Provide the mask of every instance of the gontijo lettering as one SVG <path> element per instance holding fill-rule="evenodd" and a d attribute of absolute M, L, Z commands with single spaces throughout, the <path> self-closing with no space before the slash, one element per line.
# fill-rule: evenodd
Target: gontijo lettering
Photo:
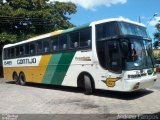
<path fill-rule="evenodd" d="M 17 60 L 17 64 L 32 64 L 36 63 L 36 58 L 32 58 L 30 59 L 19 59 Z"/>

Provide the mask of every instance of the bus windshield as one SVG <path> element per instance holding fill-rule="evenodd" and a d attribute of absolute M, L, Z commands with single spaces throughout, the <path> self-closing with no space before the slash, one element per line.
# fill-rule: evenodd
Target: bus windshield
<path fill-rule="evenodd" d="M 149 37 L 146 31 L 146 28 L 138 25 L 125 22 L 107 22 L 109 23 L 105 23 L 97 25 L 96 26 L 96 41 L 97 53 L 100 65 L 105 69 L 111 70 L 111 71 L 120 73 L 123 70 L 137 70 L 144 69 L 153 68 L 153 61 L 152 57 L 150 53 L 151 53 L 148 47 L 149 47 Z"/>
<path fill-rule="evenodd" d="M 123 22 L 119 22 L 118 25 L 120 30 L 120 34 L 123 35 L 131 35 L 140 36 L 144 38 L 148 38 L 148 35 L 146 31 L 146 28 L 144 27 L 132 24 Z"/>
<path fill-rule="evenodd" d="M 125 70 L 129 70 L 144 69 L 153 68 L 153 65 L 151 57 L 148 52 L 145 45 L 144 46 L 145 40 L 141 39 L 135 39 L 131 38 L 129 39 L 121 39 L 120 41 L 123 55 L 122 59 L 123 57 L 123 67 Z"/>

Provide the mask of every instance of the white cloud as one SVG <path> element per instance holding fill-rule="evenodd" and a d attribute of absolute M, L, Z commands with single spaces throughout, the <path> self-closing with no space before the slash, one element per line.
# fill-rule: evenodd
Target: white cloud
<path fill-rule="evenodd" d="M 72 2 L 86 9 L 94 10 L 96 7 L 101 6 L 107 6 L 108 7 L 115 4 L 123 4 L 127 2 L 127 0 L 50 0 L 50 2 L 58 1 L 61 2 Z"/>
<path fill-rule="evenodd" d="M 130 19 L 123 16 L 119 16 L 120 19 L 125 19 L 130 21 Z"/>
<path fill-rule="evenodd" d="M 150 21 L 149 25 L 151 26 L 155 26 L 160 20 L 160 16 L 159 16 L 157 17 L 156 17 L 152 20 Z"/>

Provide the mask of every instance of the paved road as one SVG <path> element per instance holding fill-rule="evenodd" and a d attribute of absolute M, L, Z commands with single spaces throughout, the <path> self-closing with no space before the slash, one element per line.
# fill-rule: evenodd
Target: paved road
<path fill-rule="evenodd" d="M 153 87 L 151 87 L 151 89 L 155 89 L 160 91 L 160 74 L 157 74 L 157 79 L 158 77 L 157 81 Z"/>
<path fill-rule="evenodd" d="M 112 92 L 110 91 L 96 90 L 94 94 L 89 96 L 83 94 L 83 91 L 76 88 L 66 87 L 61 87 L 48 85 L 30 84 L 26 86 L 15 85 L 13 82 L 7 82 L 0 78 L 0 113 L 5 114 L 5 113 L 20 114 L 104 114 L 113 113 L 118 114 L 116 113 L 127 114 L 135 114 L 156 113 L 160 113 L 160 79 L 158 79 L 157 83 L 151 88 L 146 90 L 142 90 L 137 92 L 131 93 Z M 160 78 L 159 74 L 158 77 Z"/>

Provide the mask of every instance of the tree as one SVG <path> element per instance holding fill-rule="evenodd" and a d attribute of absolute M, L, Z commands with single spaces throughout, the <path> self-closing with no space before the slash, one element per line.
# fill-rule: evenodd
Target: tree
<path fill-rule="evenodd" d="M 157 48 L 159 47 L 160 39 L 160 21 L 155 25 L 157 26 L 155 26 L 157 31 L 154 33 L 154 39 L 156 39 L 155 44 L 154 42 L 154 47 Z"/>
<path fill-rule="evenodd" d="M 153 44 L 154 48 L 157 49 L 158 49 L 159 45 L 159 41 L 155 41 Z"/>
<path fill-rule="evenodd" d="M 2 43 L 11 42 L 15 42 L 24 40 L 34 36 L 42 34 L 56 30 L 61 29 L 66 29 L 74 26 L 73 24 L 69 22 L 70 18 L 69 19 L 69 15 L 77 13 L 76 12 L 76 5 L 72 3 L 54 2 L 54 3 L 49 2 L 49 0 L 6 0 L 6 3 L 2 0 L 0 0 L 0 42 Z"/>

